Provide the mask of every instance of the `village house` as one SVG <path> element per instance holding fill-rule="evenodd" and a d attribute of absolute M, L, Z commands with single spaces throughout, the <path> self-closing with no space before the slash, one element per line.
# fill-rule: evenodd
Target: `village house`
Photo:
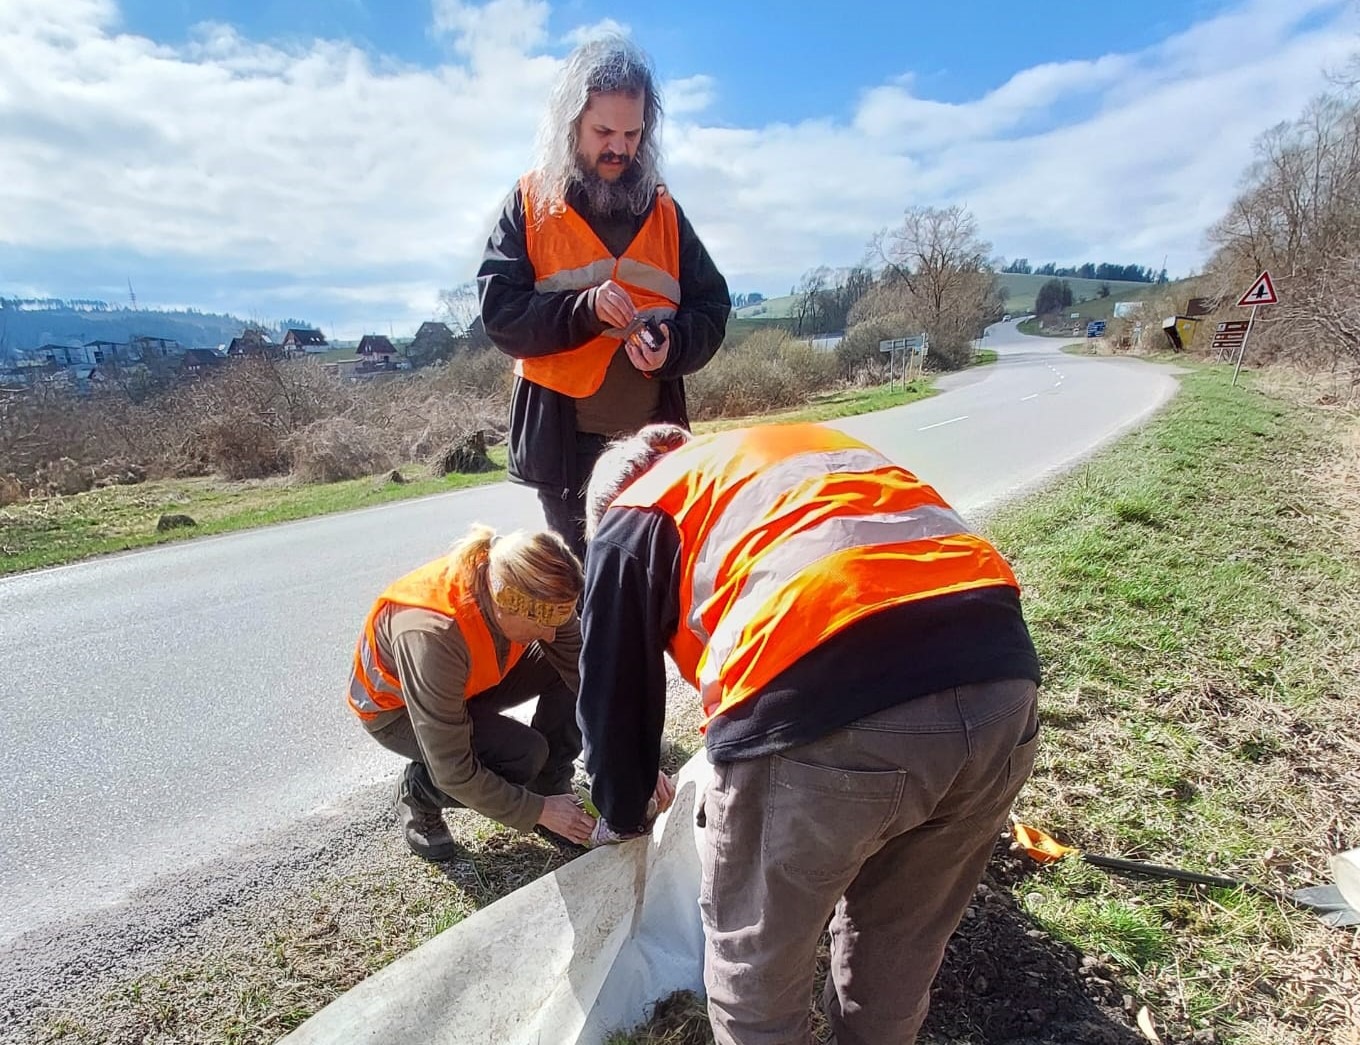
<path fill-rule="evenodd" d="M 387 336 L 369 334 L 362 337 L 355 353 L 362 361 L 359 367 L 360 371 L 386 370 L 394 368 L 397 350 Z"/>
<path fill-rule="evenodd" d="M 271 359 L 282 358 L 283 348 L 274 342 L 264 330 L 252 327 L 245 330 L 240 336 L 233 338 L 227 350 L 228 358 L 259 357 Z"/>
<path fill-rule="evenodd" d="M 281 342 L 284 355 L 290 358 L 307 354 L 323 353 L 329 350 L 329 344 L 320 330 L 307 328 L 289 328 Z"/>

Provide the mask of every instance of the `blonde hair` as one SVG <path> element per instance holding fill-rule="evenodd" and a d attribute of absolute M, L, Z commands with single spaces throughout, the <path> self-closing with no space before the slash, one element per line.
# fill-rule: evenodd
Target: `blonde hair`
<path fill-rule="evenodd" d="M 479 600 L 490 599 L 492 578 L 534 598 L 549 603 L 563 604 L 577 602 L 585 585 L 581 564 L 566 544 L 556 533 L 516 531 L 500 536 L 491 527 L 474 523 L 466 536 L 455 543 L 448 553 L 458 579 L 465 589 L 475 592 Z"/>
<path fill-rule="evenodd" d="M 653 424 L 644 427 L 634 435 L 611 443 L 598 459 L 588 484 L 586 496 L 586 539 L 593 538 L 606 510 L 631 483 L 644 474 L 665 454 L 687 443 L 693 436 L 685 429 L 675 424 Z"/>

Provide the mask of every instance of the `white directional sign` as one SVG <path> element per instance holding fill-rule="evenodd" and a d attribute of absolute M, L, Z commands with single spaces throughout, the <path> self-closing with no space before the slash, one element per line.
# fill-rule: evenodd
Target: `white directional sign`
<path fill-rule="evenodd" d="M 1268 271 L 1263 271 L 1252 286 L 1236 304 L 1240 307 L 1251 307 L 1278 304 L 1279 300 Z"/>

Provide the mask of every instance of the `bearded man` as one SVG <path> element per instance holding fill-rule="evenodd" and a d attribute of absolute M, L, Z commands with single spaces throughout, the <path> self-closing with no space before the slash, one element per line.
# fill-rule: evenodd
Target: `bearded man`
<path fill-rule="evenodd" d="M 612 35 L 583 44 L 569 58 L 551 97 L 540 132 L 538 162 L 508 195 L 478 271 L 481 318 L 490 340 L 517 361 L 510 413 L 509 472 L 512 479 L 536 488 L 548 525 L 584 558 L 584 491 L 595 462 L 609 441 L 659 421 L 688 427 L 683 378 L 706 365 L 722 342 L 731 305 L 726 282 L 661 179 L 659 139 L 663 109 L 649 60 L 633 43 Z"/>

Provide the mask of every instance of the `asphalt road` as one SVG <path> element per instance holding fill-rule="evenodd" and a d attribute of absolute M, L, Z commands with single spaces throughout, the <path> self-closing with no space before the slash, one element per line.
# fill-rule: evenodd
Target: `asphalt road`
<path fill-rule="evenodd" d="M 505 484 L 175 545 L 0 580 L 0 677 L 8 680 L 0 777 L 0 875 L 8 898 L 0 913 L 0 941 L 110 906 L 168 872 L 226 856 L 306 814 L 340 806 L 360 787 L 392 776 L 399 761 L 365 738 L 342 699 L 353 642 L 372 598 L 394 577 L 438 554 L 474 520 L 504 529 L 540 524 L 532 493 Z M 1174 378 L 1153 365 L 1061 355 L 1055 341 L 1023 337 L 1009 324 L 992 328 L 986 344 L 1000 353 L 998 364 L 944 379 L 945 394 L 917 404 L 838 423 L 931 482 L 966 515 L 976 515 L 1050 476 L 1149 415 L 1174 392 Z"/>

